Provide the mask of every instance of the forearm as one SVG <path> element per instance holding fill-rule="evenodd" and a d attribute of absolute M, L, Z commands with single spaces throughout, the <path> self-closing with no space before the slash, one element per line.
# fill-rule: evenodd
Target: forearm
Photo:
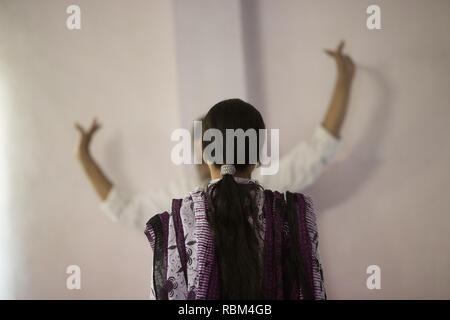
<path fill-rule="evenodd" d="M 100 168 L 87 150 L 84 150 L 79 152 L 77 156 L 84 171 L 102 201 L 106 199 L 113 185 Z"/>
<path fill-rule="evenodd" d="M 340 130 L 343 122 L 345 118 L 349 99 L 351 84 L 351 80 L 348 80 L 340 76 L 339 75 L 334 88 L 334 90 L 330 104 L 330 105 L 324 119 L 322 123 L 323 127 L 326 129 L 337 138 L 340 139 Z"/>

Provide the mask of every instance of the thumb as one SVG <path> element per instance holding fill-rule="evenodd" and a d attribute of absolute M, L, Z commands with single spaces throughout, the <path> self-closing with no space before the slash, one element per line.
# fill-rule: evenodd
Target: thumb
<path fill-rule="evenodd" d="M 328 49 L 324 49 L 324 52 L 330 56 L 335 57 L 336 55 L 337 54 L 333 51 Z"/>
<path fill-rule="evenodd" d="M 76 130 L 80 132 L 80 134 L 84 134 L 85 133 L 84 130 L 80 124 L 76 123 L 74 123 L 74 125 L 76 129 Z"/>

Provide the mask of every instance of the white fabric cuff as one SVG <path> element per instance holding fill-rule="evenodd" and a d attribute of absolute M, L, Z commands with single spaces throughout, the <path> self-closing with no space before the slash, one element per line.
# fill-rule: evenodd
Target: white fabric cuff
<path fill-rule="evenodd" d="M 119 221 L 119 218 L 121 211 L 125 204 L 125 201 L 121 196 L 118 190 L 114 185 L 109 192 L 106 199 L 105 200 L 101 202 L 100 207 L 103 212 L 110 218 L 115 222 Z"/>
<path fill-rule="evenodd" d="M 326 129 L 320 123 L 315 129 L 313 134 L 313 138 L 314 144 L 316 148 L 321 151 L 322 157 L 321 155 L 321 160 L 323 164 L 328 165 L 334 162 L 337 149 L 341 143 L 341 139 L 339 139 L 333 135 Z"/>

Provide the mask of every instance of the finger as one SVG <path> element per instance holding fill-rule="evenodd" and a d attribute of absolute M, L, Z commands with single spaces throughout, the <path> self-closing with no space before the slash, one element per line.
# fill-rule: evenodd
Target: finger
<path fill-rule="evenodd" d="M 90 133 L 89 131 L 89 136 L 92 136 L 97 130 L 101 128 L 101 125 L 100 124 L 96 122 L 96 124 L 95 122 L 91 128 Z"/>
<path fill-rule="evenodd" d="M 94 131 L 99 130 L 97 129 L 101 128 L 101 125 L 98 121 L 96 117 L 95 120 Z"/>
<path fill-rule="evenodd" d="M 76 129 L 82 134 L 84 134 L 84 130 L 82 126 L 80 124 L 76 123 L 74 124 Z"/>
<path fill-rule="evenodd" d="M 91 123 L 89 131 L 92 131 L 96 124 L 96 118 L 94 118 Z"/>
<path fill-rule="evenodd" d="M 98 118 L 95 118 L 95 124 L 97 128 L 100 128 L 101 126 L 101 124 L 98 120 Z"/>
<path fill-rule="evenodd" d="M 342 54 L 342 50 L 343 50 L 345 44 L 344 40 L 341 40 L 338 46 L 337 52 L 338 54 Z"/>
<path fill-rule="evenodd" d="M 343 60 L 343 56 L 334 51 L 330 50 L 325 50 L 325 51 L 329 56 L 333 57 L 335 61 L 339 67 L 343 65 L 344 61 Z"/>
<path fill-rule="evenodd" d="M 324 49 L 324 52 L 328 54 L 330 56 L 334 57 L 336 56 L 336 52 L 333 51 L 328 49 Z"/>
<path fill-rule="evenodd" d="M 91 129 L 90 135 L 93 135 L 100 127 L 100 125 L 96 125 L 93 129 L 92 127 L 92 131 Z"/>
<path fill-rule="evenodd" d="M 89 133 L 92 133 L 96 131 L 99 127 L 99 125 L 96 118 L 94 118 L 89 129 Z"/>

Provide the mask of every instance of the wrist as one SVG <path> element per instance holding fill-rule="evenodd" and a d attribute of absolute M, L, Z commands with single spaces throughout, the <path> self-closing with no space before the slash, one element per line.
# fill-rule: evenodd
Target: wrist
<path fill-rule="evenodd" d="M 349 76 L 342 75 L 338 75 L 337 80 L 337 85 L 342 87 L 345 88 L 350 88 L 352 80 L 353 79 Z"/>
<path fill-rule="evenodd" d="M 91 158 L 90 152 L 88 148 L 86 147 L 80 147 L 78 148 L 77 157 L 81 160 L 83 160 Z"/>

